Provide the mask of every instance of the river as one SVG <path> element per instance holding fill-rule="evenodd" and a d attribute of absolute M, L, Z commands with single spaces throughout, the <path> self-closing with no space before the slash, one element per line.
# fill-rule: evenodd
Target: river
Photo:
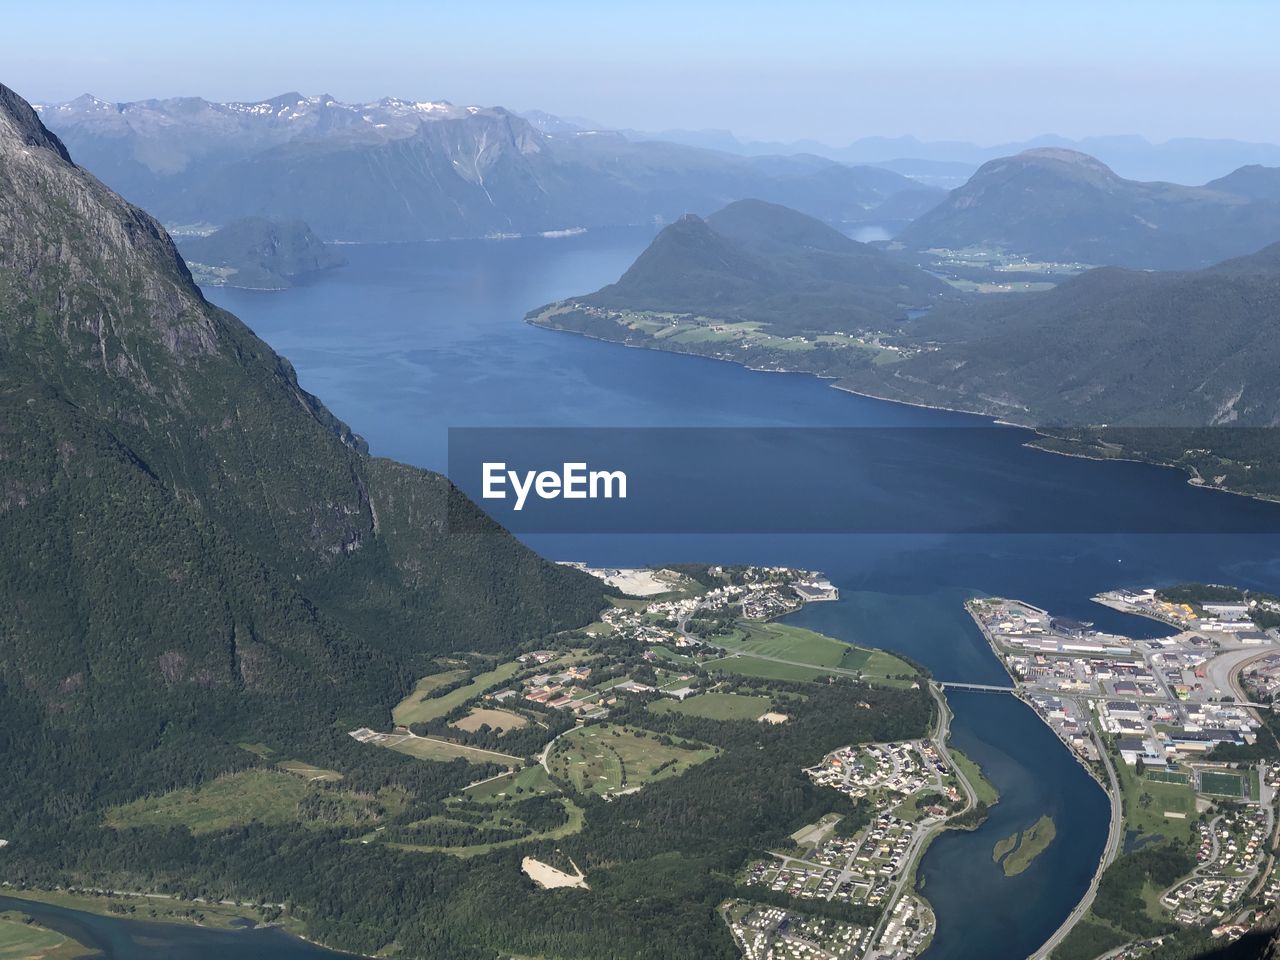
<path fill-rule="evenodd" d="M 437 469 L 446 467 L 446 428 L 460 426 L 960 426 L 976 418 L 866 399 L 835 390 L 813 377 L 752 372 L 729 363 L 622 347 L 528 326 L 521 318 L 531 308 L 614 280 L 647 244 L 652 230 L 620 229 L 571 237 L 342 247 L 349 264 L 329 277 L 279 294 L 217 288 L 208 292 L 295 364 L 302 384 L 367 438 L 374 453 Z M 945 680 L 1004 681 L 1005 675 L 961 605 L 974 594 L 1005 594 L 1103 626 L 1151 636 L 1161 627 L 1089 603 L 1100 589 L 1191 579 L 1221 581 L 1274 590 L 1280 587 L 1280 538 L 1269 535 L 560 535 L 524 537 L 547 556 L 616 565 L 694 560 L 794 565 L 825 570 L 842 590 L 840 602 L 810 605 L 791 620 L 844 639 L 905 653 Z M 1103 792 L 1028 708 L 1005 694 L 951 693 L 954 743 L 979 762 L 1004 798 L 977 832 L 943 834 L 928 850 L 919 873 L 939 919 L 929 960 L 1022 960 L 1063 921 L 1088 885 L 1106 836 L 1108 807 Z M 1104 496 L 1141 492 L 1171 511 L 1194 511 L 1227 527 L 1248 508 L 1241 498 L 1192 489 L 1173 471 L 1133 464 L 1105 464 L 1034 453 L 1036 468 Z M 995 841 L 1029 825 L 1046 812 L 1055 818 L 1058 837 L 1025 873 L 1007 878 L 990 857 Z M 224 945 L 180 955 L 193 958 L 311 955 L 297 952 L 254 953 L 247 942 L 231 954 Z M 117 949 L 111 960 L 145 960 L 153 955 Z"/>

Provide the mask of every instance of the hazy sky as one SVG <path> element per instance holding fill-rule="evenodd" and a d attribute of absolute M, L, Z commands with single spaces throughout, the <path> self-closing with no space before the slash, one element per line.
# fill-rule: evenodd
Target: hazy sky
<path fill-rule="evenodd" d="M 7 10 L 0 80 L 34 101 L 64 100 L 88 91 L 112 101 L 189 94 L 215 99 L 257 99 L 294 89 L 359 101 L 387 95 L 533 108 L 641 129 L 725 127 L 748 139 L 810 138 L 839 144 L 866 134 L 994 142 L 1052 132 L 1072 137 L 1136 132 L 1158 140 L 1180 135 L 1280 141 L 1273 91 L 1280 89 L 1280 3 L 1249 0 L 1109 0 L 811 2 L 546 0 L 449 2 L 237 0 L 191 4 L 142 0 L 21 4 Z"/>

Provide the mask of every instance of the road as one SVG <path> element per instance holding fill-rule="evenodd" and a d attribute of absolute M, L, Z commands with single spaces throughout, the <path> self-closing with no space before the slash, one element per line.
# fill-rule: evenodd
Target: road
<path fill-rule="evenodd" d="M 1032 956 L 1028 960 L 1045 960 L 1056 949 L 1088 911 L 1096 897 L 1102 875 L 1118 854 L 1123 837 L 1122 794 L 1115 768 L 1096 731 L 1091 728 L 1091 735 L 1106 770 L 1110 786 L 1107 791 L 1110 801 L 1110 823 L 1107 841 L 1097 869 L 1084 896 L 1052 936 Z"/>
<path fill-rule="evenodd" d="M 879 921 L 869 941 L 867 957 L 872 955 L 892 915 L 893 908 L 904 894 L 906 885 L 915 875 L 915 868 L 917 861 L 930 841 L 939 833 L 946 828 L 947 818 L 913 835 L 911 842 L 902 860 L 903 869 L 893 889 L 887 898 Z M 941 690 L 942 685 L 930 681 L 929 689 L 938 707 L 938 723 L 933 735 L 932 741 L 940 756 L 956 775 L 966 795 L 966 806 L 954 816 L 969 812 L 977 804 L 977 793 L 963 772 L 952 759 L 947 743 L 952 715 Z"/>

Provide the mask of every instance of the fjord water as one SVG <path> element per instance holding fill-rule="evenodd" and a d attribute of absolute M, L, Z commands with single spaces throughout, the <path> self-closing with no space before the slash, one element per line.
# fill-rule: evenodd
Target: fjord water
<path fill-rule="evenodd" d="M 12 911 L 30 916 L 43 926 L 63 934 L 95 952 L 92 956 L 110 960 L 277 960 L 342 960 L 347 955 L 324 950 L 275 928 L 220 930 L 174 923 L 158 923 L 92 914 L 48 904 L 0 895 L 0 911 Z"/>
<path fill-rule="evenodd" d="M 590 291 L 616 278 L 647 243 L 653 232 L 636 228 L 567 238 L 343 247 L 348 266 L 315 283 L 277 294 L 215 288 L 209 297 L 234 312 L 297 367 L 301 382 L 368 439 L 374 453 L 441 470 L 446 466 L 446 429 L 457 426 L 960 426 L 981 422 L 967 416 L 885 403 L 842 393 L 809 376 L 760 373 L 710 360 L 627 348 L 531 327 L 521 320 L 527 310 L 560 297 Z M 810 605 L 793 622 L 910 656 L 943 680 L 1008 681 L 963 609 L 963 599 L 976 594 L 1006 594 L 1113 629 L 1155 636 L 1163 628 L 1095 606 L 1088 599 L 1101 589 L 1192 579 L 1274 589 L 1280 587 L 1280 540 L 1273 536 L 867 535 L 542 535 L 525 539 L 549 557 L 615 565 L 676 561 L 781 563 L 825 570 L 841 588 L 841 602 Z M 982 765 L 1004 796 L 985 825 L 972 833 L 946 833 L 932 845 L 920 868 L 921 883 L 938 914 L 938 933 L 927 957 L 1020 960 L 1052 934 L 1086 889 L 1105 840 L 1108 808 L 1102 791 L 1028 708 L 1005 694 L 952 693 L 954 741 Z M 1192 488 L 1174 471 L 1134 464 L 1098 463 L 1023 452 L 1051 479 L 1062 475 L 1103 495 L 1132 493 L 1135 484 L 1160 509 L 1222 519 L 1224 527 L 1248 506 L 1242 499 Z M 1007 879 L 990 857 L 994 842 L 1046 814 L 1055 817 L 1058 838 L 1026 873 Z M 705 478 L 732 495 L 733 475 Z M 795 463 L 796 471 L 821 470 L 821 463 Z"/>

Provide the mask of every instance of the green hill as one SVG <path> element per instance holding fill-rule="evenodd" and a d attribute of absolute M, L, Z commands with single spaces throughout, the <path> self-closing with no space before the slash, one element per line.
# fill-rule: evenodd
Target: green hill
<path fill-rule="evenodd" d="M 664 229 L 617 282 L 570 303 L 607 309 L 692 314 L 720 320 L 761 322 L 775 335 L 858 330 L 902 316 L 907 307 L 924 305 L 947 289 L 941 281 L 870 246 L 854 241 L 818 220 L 784 207 L 754 199 L 733 203 L 705 219 L 690 214 Z"/>

